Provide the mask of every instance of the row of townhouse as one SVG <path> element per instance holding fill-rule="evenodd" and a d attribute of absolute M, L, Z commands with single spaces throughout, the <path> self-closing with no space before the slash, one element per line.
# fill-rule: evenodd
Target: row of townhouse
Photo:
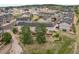
<path fill-rule="evenodd" d="M 65 9 L 62 13 L 62 20 L 60 24 L 59 25 L 60 29 L 66 29 L 68 31 L 72 30 L 72 28 L 71 30 L 74 19 L 74 12 L 69 9 Z"/>
<path fill-rule="evenodd" d="M 3 24 L 10 23 L 11 19 L 12 21 L 13 19 L 14 18 L 12 14 L 6 13 L 1 15 L 0 16 L 0 23 Z"/>
<path fill-rule="evenodd" d="M 0 17 L 0 37 L 2 34 L 1 33 L 5 32 L 4 31 L 3 25 L 8 23 L 9 24 L 14 18 L 12 14 L 6 13 L 5 14 L 1 14 Z"/>

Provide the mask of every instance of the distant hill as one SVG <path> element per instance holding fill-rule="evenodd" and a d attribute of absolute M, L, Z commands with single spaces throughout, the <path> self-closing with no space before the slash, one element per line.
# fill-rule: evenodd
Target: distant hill
<path fill-rule="evenodd" d="M 51 4 L 40 4 L 42 5 L 36 4 L 38 5 L 34 4 L 36 5 L 27 5 L 17 6 L 13 6 L 1 7 L 0 8 L 21 8 L 28 7 L 26 8 L 37 7 L 43 7 L 54 8 L 58 8 L 56 9 L 61 8 L 59 9 L 63 8 L 68 7 L 73 7 L 74 8 L 79 7 L 79 5 L 63 5 Z"/>

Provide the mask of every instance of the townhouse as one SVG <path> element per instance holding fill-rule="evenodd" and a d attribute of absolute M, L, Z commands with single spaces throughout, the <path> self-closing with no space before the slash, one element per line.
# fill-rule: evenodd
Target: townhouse
<path fill-rule="evenodd" d="M 63 12 L 62 10 L 62 17 L 63 15 L 62 20 L 59 25 L 59 29 L 64 30 L 62 29 L 69 31 L 70 31 L 73 23 L 74 18 L 73 20 L 74 16 L 73 11 L 69 8 L 66 9 L 65 8 Z"/>

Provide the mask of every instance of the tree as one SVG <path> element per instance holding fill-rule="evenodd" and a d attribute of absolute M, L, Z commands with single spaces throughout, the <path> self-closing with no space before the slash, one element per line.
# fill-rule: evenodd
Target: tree
<path fill-rule="evenodd" d="M 12 37 L 10 33 L 6 32 L 4 33 L 3 33 L 2 37 L 3 41 L 7 44 L 11 42 Z"/>
<path fill-rule="evenodd" d="M 29 26 L 23 26 L 21 29 L 21 40 L 24 45 L 26 44 L 30 44 L 33 43 L 32 37 L 31 33 L 30 28 Z"/>
<path fill-rule="evenodd" d="M 46 32 L 46 28 L 43 24 L 39 24 L 36 28 L 36 34 L 37 32 L 36 37 L 36 39 L 39 44 L 47 42 L 46 41 L 46 37 L 45 36 Z"/>
<path fill-rule="evenodd" d="M 17 28 L 13 28 L 13 30 L 12 30 L 15 35 L 18 31 L 18 29 Z"/>
<path fill-rule="evenodd" d="M 74 24 L 72 24 L 72 29 L 75 34 L 76 32 L 76 28 Z"/>

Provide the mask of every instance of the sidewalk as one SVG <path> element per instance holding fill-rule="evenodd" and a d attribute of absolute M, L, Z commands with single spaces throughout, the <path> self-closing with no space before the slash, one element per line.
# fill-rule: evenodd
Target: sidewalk
<path fill-rule="evenodd" d="M 12 38 L 12 47 L 10 51 L 10 54 L 19 54 L 23 52 L 23 51 L 20 45 L 19 44 L 19 40 L 17 40 L 17 36 L 15 35 L 11 32 Z"/>

